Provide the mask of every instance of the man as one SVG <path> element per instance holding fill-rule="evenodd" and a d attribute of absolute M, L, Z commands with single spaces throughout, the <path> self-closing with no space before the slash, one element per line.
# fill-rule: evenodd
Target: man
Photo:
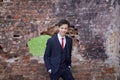
<path fill-rule="evenodd" d="M 66 36 L 66 34 L 70 25 L 70 23 L 66 20 L 62 20 L 58 23 L 59 31 L 56 35 L 53 36 L 49 39 L 48 39 L 45 52 L 44 57 L 45 64 L 49 73 L 50 73 L 50 80 L 59 80 L 60 76 L 63 80 L 74 80 L 74 79 L 70 70 L 71 64 L 71 57 L 72 43 L 72 39 L 70 37 Z"/>

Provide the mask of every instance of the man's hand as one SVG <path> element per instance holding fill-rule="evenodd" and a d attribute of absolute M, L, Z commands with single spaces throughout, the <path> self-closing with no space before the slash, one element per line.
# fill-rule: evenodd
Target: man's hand
<path fill-rule="evenodd" d="M 68 68 L 71 68 L 71 66 L 68 66 Z"/>
<path fill-rule="evenodd" d="M 48 72 L 51 73 L 51 69 L 49 69 Z"/>

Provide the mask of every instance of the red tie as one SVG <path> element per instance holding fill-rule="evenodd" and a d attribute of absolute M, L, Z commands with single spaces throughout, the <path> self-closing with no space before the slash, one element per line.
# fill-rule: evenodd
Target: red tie
<path fill-rule="evenodd" d="M 62 38 L 62 48 L 64 48 L 64 38 Z"/>

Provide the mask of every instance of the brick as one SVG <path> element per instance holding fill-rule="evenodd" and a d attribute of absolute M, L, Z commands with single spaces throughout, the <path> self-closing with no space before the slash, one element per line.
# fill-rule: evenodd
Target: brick
<path fill-rule="evenodd" d="M 114 76 L 119 71 L 116 71 L 116 65 L 112 67 L 108 66 L 103 62 L 105 61 L 110 57 L 108 53 L 110 53 L 111 52 L 106 52 L 109 47 L 111 44 L 106 45 L 106 40 L 111 40 L 110 43 L 115 44 L 119 43 L 119 32 L 113 28 L 119 29 L 120 22 L 119 15 L 120 0 L 114 0 L 117 2 L 111 2 L 111 0 L 82 0 L 47 0 L 4 0 L 0 0 L 0 12 L 1 10 L 0 17 L 0 46 L 2 46 L 2 49 L 0 49 L 0 80 L 49 80 L 49 75 L 45 67 L 45 63 L 38 63 L 41 62 L 36 59 L 31 59 L 32 55 L 30 55 L 28 47 L 26 44 L 27 40 L 28 41 L 32 38 L 42 35 L 42 34 L 53 35 L 57 32 L 55 24 L 61 19 L 64 18 L 70 21 L 70 23 L 74 26 L 68 31 L 68 35 L 70 35 L 73 39 L 74 46 L 77 47 L 76 51 L 72 51 L 74 52 L 72 58 L 73 59 L 72 66 L 71 70 L 75 79 L 76 80 L 114 80 L 118 78 L 118 80 L 119 80 L 119 75 L 118 77 Z M 118 46 L 113 45 L 110 51 L 112 52 L 113 51 L 112 57 L 113 57 L 117 55 L 118 57 L 117 51 L 119 54 L 119 49 L 116 48 L 120 45 L 116 45 Z M 19 58 L 11 63 L 10 60 L 15 58 Z M 110 64 L 111 65 L 115 63 L 110 62 L 114 60 L 109 60 Z M 111 34 L 106 34 L 110 31 L 113 31 L 109 33 Z M 112 37 L 112 32 L 115 32 Z M 8 63 L 5 61 L 9 59 Z M 16 37 L 14 36 L 19 36 L 18 35 L 22 37 Z M 115 28 L 114 26 L 112 27 L 111 25 L 115 25 Z M 115 49 L 115 53 L 114 55 L 114 51 Z M 117 9 L 116 7 L 117 4 Z M 80 47 L 83 46 L 82 48 Z"/>
<path fill-rule="evenodd" d="M 110 74 L 115 73 L 115 68 L 113 67 L 104 67 L 103 70 L 106 74 Z"/>

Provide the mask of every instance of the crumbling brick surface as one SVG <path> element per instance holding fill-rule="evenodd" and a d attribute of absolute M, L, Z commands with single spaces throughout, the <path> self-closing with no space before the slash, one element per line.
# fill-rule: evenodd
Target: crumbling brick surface
<path fill-rule="evenodd" d="M 73 38 L 73 52 L 72 63 L 73 65 L 71 69 L 75 78 L 75 80 L 118 80 L 120 79 L 119 74 L 120 76 L 119 67 L 119 45 L 120 41 L 119 37 L 119 29 L 120 22 L 119 24 L 120 18 L 119 19 L 120 9 L 120 4 L 119 0 L 0 0 L 0 80 L 49 80 L 49 75 L 46 70 L 42 58 L 37 58 L 33 56 L 29 53 L 29 49 L 27 45 L 27 42 L 32 38 L 45 34 L 52 35 L 57 32 L 55 25 L 59 20 L 64 18 L 70 21 L 72 27 L 69 30 L 68 35 Z"/>

